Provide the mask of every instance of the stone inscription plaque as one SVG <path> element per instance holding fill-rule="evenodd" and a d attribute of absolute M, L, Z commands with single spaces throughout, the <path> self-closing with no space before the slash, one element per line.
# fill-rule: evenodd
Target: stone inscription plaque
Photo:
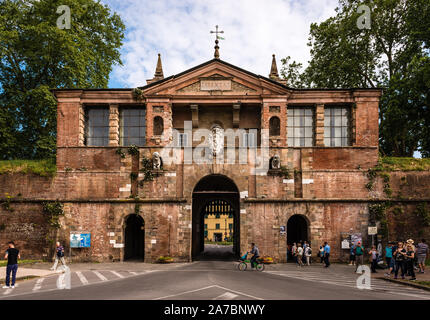
<path fill-rule="evenodd" d="M 231 80 L 201 80 L 200 85 L 200 90 L 205 91 L 210 91 L 214 90 L 219 91 L 226 91 L 231 90 Z"/>

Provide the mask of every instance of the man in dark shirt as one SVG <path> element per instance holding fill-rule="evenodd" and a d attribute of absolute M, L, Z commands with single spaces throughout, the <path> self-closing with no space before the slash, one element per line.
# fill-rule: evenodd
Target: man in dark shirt
<path fill-rule="evenodd" d="M 14 288 L 15 286 L 16 275 L 18 267 L 18 259 L 20 259 L 20 254 L 18 249 L 16 249 L 13 240 L 8 243 L 9 248 L 6 250 L 5 257 L 8 261 L 6 271 L 6 281 L 5 286 L 2 287 L 4 288 Z M 10 273 L 12 273 L 12 282 L 10 282 Z"/>
<path fill-rule="evenodd" d="M 250 253 L 253 254 L 253 255 L 250 260 L 251 268 L 254 269 L 254 264 L 255 264 L 257 259 L 259 256 L 259 250 L 255 243 L 251 243 L 252 248 L 251 249 Z"/>

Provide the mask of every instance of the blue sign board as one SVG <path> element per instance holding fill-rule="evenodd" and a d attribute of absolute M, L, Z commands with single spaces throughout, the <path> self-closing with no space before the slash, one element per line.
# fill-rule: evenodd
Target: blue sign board
<path fill-rule="evenodd" d="M 91 234 L 89 233 L 71 233 L 70 236 L 70 247 L 73 248 L 87 248 L 91 247 Z"/>

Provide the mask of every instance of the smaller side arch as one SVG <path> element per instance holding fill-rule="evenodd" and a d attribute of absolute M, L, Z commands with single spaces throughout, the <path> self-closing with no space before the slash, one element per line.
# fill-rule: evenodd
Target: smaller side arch
<path fill-rule="evenodd" d="M 145 256 L 145 226 L 144 219 L 139 215 L 133 213 L 128 215 L 124 219 L 124 260 L 128 260 L 132 259 L 137 260 L 144 260 Z"/>

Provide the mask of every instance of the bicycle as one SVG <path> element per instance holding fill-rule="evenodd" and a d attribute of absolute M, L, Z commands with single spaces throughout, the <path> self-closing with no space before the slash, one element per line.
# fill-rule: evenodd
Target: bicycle
<path fill-rule="evenodd" d="M 239 271 L 245 271 L 247 268 L 247 263 L 251 263 L 250 260 L 247 260 L 248 253 L 247 253 L 239 259 L 239 263 L 238 263 L 237 267 Z M 265 267 L 263 263 L 263 259 L 257 258 L 255 263 L 254 261 L 254 266 L 256 269 L 256 270 L 261 272 L 263 271 Z"/>

